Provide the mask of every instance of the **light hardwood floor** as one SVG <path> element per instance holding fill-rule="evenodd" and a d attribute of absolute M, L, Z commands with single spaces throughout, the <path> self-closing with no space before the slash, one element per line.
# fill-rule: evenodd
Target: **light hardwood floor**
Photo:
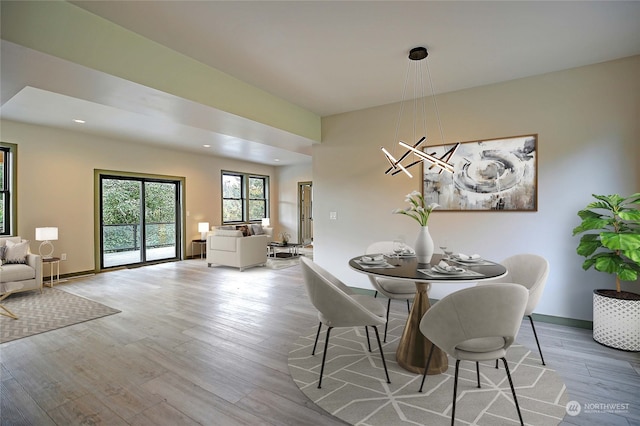
<path fill-rule="evenodd" d="M 204 260 L 193 259 L 69 280 L 58 287 L 123 311 L 118 314 L 0 345 L 1 375 L 1 425 L 337 425 L 345 424 L 315 406 L 298 389 L 288 373 L 287 356 L 291 344 L 301 333 L 317 323 L 317 317 L 306 296 L 299 266 L 280 270 L 253 268 L 241 273 L 231 268 L 207 268 Z M 545 359 L 564 379 L 571 398 L 583 404 L 630 404 L 623 413 L 594 412 L 565 417 L 564 425 L 640 425 L 640 355 L 608 349 L 592 341 L 591 331 L 541 323 L 536 323 Z M 524 321 L 517 341 L 536 350 L 528 321 Z"/>

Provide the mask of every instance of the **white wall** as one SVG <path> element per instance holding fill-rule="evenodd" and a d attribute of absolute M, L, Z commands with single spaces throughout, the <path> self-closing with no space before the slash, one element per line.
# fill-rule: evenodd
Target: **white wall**
<path fill-rule="evenodd" d="M 437 97 L 446 143 L 538 133 L 538 212 L 436 212 L 430 217 L 429 228 L 435 243 L 447 236 L 454 250 L 466 253 L 479 253 L 488 258 L 498 260 L 515 253 L 528 252 L 545 256 L 551 264 L 549 281 L 536 313 L 585 320 L 592 319 L 592 289 L 615 286 L 614 277 L 591 270 L 585 273 L 581 268 L 583 258 L 574 253 L 579 237 L 572 237 L 572 229 L 580 222 L 576 212 L 590 202 L 591 193 L 618 193 L 626 195 L 640 191 L 640 78 L 640 56 L 446 94 Z M 323 118 L 323 142 L 313 147 L 315 260 L 352 286 L 370 288 L 367 277 L 348 268 L 347 260 L 361 254 L 369 242 L 403 236 L 412 244 L 417 234 L 417 223 L 407 217 L 391 214 L 392 208 L 405 207 L 404 196 L 413 189 L 421 190 L 419 178 L 410 179 L 402 174 L 392 177 L 384 175 L 387 164 L 379 148 L 393 149 L 397 141 L 393 141 L 398 108 L 395 104 Z M 434 113 L 429 111 L 428 145 L 441 144 Z M 453 286 L 434 286 L 432 296 L 438 298 L 451 291 Z M 329 213 L 337 211 L 337 220 L 329 220 Z M 400 134 L 402 140 L 412 140 L 412 136 Z"/>
<path fill-rule="evenodd" d="M 45 127 L 29 125 L 3 120 L 0 137 L 3 142 L 18 144 L 18 223 L 17 234 L 32 241 L 31 249 L 37 252 L 37 244 L 34 239 L 35 226 L 58 226 L 60 239 L 55 243 L 55 255 L 66 253 L 68 261 L 61 262 L 61 274 L 94 270 L 94 169 L 98 169 L 186 177 L 185 199 L 187 212 L 185 235 L 187 256 L 191 254 L 191 240 L 200 237 L 197 227 L 198 222 L 206 221 L 213 225 L 221 224 L 221 186 L 220 177 L 222 169 L 260 174 L 270 176 L 272 194 L 278 194 L 278 181 L 274 167 L 210 156 L 189 154 Z M 278 211 L 272 205 L 271 218 L 278 222 Z"/>

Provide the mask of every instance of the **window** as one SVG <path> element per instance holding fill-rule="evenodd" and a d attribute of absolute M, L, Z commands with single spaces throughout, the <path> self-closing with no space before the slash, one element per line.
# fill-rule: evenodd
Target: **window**
<path fill-rule="evenodd" d="M 222 171 L 222 217 L 223 223 L 259 221 L 263 218 L 267 217 L 268 207 L 268 186 L 269 178 L 266 176 L 252 175 L 235 172 L 230 172 Z"/>
<path fill-rule="evenodd" d="M 12 218 L 15 216 L 14 211 L 15 206 L 12 199 L 12 195 L 15 191 L 15 168 L 12 161 L 16 146 L 14 145 L 1 143 L 0 146 L 0 235 L 11 235 L 12 225 Z"/>

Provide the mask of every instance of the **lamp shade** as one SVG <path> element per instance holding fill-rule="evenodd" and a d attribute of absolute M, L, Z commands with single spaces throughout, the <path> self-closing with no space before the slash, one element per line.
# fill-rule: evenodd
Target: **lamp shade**
<path fill-rule="evenodd" d="M 267 227 L 270 226 L 270 218 L 263 218 L 261 223 L 263 227 Z"/>
<path fill-rule="evenodd" d="M 51 241 L 58 240 L 58 227 L 42 227 L 35 229 L 35 237 L 36 241 Z"/>
<path fill-rule="evenodd" d="M 198 225 L 198 230 L 201 234 L 201 240 L 205 240 L 206 238 L 207 233 L 209 230 L 209 223 L 207 222 L 199 222 Z"/>

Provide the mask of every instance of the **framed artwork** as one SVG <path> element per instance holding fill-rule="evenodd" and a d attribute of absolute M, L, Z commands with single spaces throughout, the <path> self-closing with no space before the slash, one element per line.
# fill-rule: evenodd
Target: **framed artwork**
<path fill-rule="evenodd" d="M 447 172 L 426 162 L 423 165 L 423 194 L 427 203 L 435 202 L 440 205 L 439 211 L 537 211 L 537 134 L 528 135 L 466 142 L 461 142 L 451 156 L 451 152 L 456 144 L 430 146 L 423 148 L 424 152 L 446 161 L 454 166 L 454 173 Z"/>

